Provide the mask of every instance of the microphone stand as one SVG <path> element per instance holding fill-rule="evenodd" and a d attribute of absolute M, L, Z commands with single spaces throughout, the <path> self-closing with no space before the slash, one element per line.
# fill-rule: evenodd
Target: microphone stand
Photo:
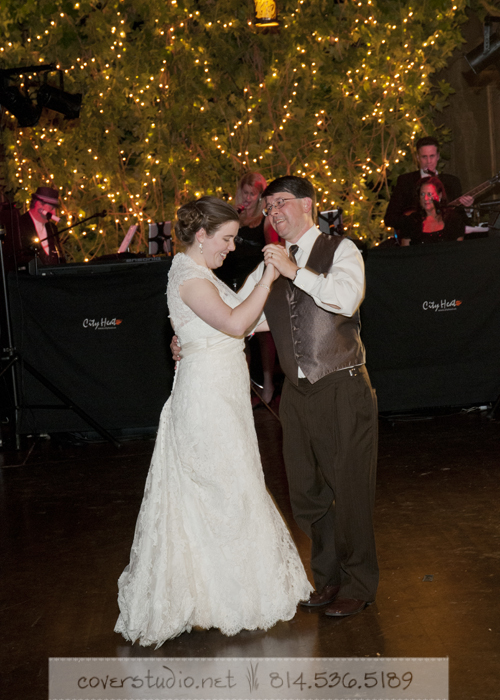
<path fill-rule="evenodd" d="M 3 363 L 4 359 L 12 358 L 14 351 L 12 339 L 12 329 L 10 317 L 10 311 L 7 293 L 6 277 L 3 252 L 3 247 L 5 236 L 5 228 L 0 223 L 0 263 L 2 282 L 2 286 L 4 302 L 5 326 L 7 337 L 7 347 L 4 347 L 4 340 L 1 336 L 1 328 L 0 331 L 1 349 L 0 363 Z M 0 373 L 0 378 L 11 368 L 11 378 L 12 394 L 14 405 L 14 420 L 16 440 L 16 450 L 20 447 L 17 429 L 19 410 L 18 391 L 17 382 L 13 366 L 15 361 L 10 361 L 4 369 Z"/>
<path fill-rule="evenodd" d="M 24 359 L 14 346 L 6 277 L 3 252 L 3 242 L 5 238 L 5 228 L 0 223 L 0 269 L 2 285 L 4 296 L 5 313 L 8 347 L 2 347 L 1 360 L 7 359 L 7 364 L 0 370 L 0 379 L 7 371 L 11 370 L 12 389 L 14 405 L 14 418 L 16 449 L 20 450 L 20 435 L 17 430 L 22 406 L 20 405 L 17 381 L 14 367 L 16 363 L 20 362 L 22 366 L 26 370 L 50 391 L 53 395 L 61 401 L 63 405 L 38 405 L 24 406 L 24 408 L 35 409 L 70 409 L 95 430 L 99 434 L 118 448 L 122 445 L 111 434 L 60 390 L 40 372 Z"/>
<path fill-rule="evenodd" d="M 108 211 L 104 210 L 102 211 L 90 216 L 80 220 L 65 228 L 57 231 L 57 235 L 59 235 L 75 227 L 76 226 L 86 222 L 92 219 L 97 218 L 105 217 Z"/>

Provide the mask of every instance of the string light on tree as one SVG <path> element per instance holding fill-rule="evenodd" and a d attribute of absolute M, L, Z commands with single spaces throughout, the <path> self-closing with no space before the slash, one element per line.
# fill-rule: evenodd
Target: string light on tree
<path fill-rule="evenodd" d="M 118 228 L 95 242 L 90 229 L 74 255 L 93 254 L 121 234 L 127 217 L 157 220 L 170 220 L 179 204 L 198 192 L 214 192 L 221 183 L 223 192 L 231 192 L 243 168 L 258 166 L 267 178 L 297 170 L 305 162 L 303 174 L 313 176 L 322 197 L 341 203 L 349 191 L 354 194 L 347 209 L 355 229 L 375 239 L 381 233 L 380 198 L 372 193 L 385 183 L 388 168 L 405 167 L 409 153 L 404 147 L 428 127 L 433 95 L 430 79 L 443 55 L 450 51 L 465 5 L 446 12 L 445 21 L 423 16 L 423 12 L 403 1 L 397 23 L 393 12 L 372 2 L 342 5 L 342 21 L 322 17 L 318 8 L 299 2 L 290 14 L 283 13 L 281 35 L 262 35 L 236 2 L 211 16 L 179 3 L 150 1 L 148 13 L 135 28 L 130 0 L 121 1 L 120 10 L 104 7 L 101 14 L 110 41 L 102 41 L 92 27 L 79 24 L 89 11 L 87 1 L 45 17 L 37 17 L 24 44 L 27 66 L 50 54 L 64 70 L 67 79 L 92 96 L 84 118 L 85 138 L 68 128 L 56 128 L 30 136 L 14 130 L 11 118 L 7 118 L 6 140 L 16 147 L 11 174 L 25 200 L 32 184 L 55 180 L 67 196 L 67 210 L 89 212 L 103 198 L 111 203 L 109 222 Z M 60 41 L 67 31 L 87 32 L 86 43 Z M 327 90 L 334 119 L 324 109 L 323 124 L 318 124 L 323 91 Z M 14 44 L 1 46 L 3 61 Z M 397 143 L 389 137 L 394 129 L 401 135 Z"/>

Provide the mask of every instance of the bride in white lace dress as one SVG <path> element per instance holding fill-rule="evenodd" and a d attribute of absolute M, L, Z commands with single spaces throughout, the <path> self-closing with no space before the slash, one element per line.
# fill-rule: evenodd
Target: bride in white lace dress
<path fill-rule="evenodd" d="M 218 629 L 231 636 L 243 629 L 267 629 L 280 620 L 290 620 L 295 614 L 298 602 L 309 598 L 311 588 L 290 534 L 265 487 L 252 414 L 248 370 L 244 353 L 244 334 L 257 323 L 277 272 L 270 265 L 250 296 L 243 302 L 212 273 L 233 249 L 239 223 L 237 213 L 231 206 L 210 196 L 180 207 L 176 235 L 187 246 L 186 253 L 177 253 L 170 269 L 167 296 L 171 320 L 183 348 L 171 395 L 162 411 L 158 434 L 136 528 L 129 563 L 118 581 L 120 614 L 115 629 L 127 639 L 145 645 L 159 644 L 195 627 Z"/>

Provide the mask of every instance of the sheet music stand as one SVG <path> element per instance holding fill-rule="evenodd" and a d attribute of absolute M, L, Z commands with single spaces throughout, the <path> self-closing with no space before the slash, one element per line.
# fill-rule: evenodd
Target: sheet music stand
<path fill-rule="evenodd" d="M 153 255 L 166 254 L 168 257 L 172 256 L 172 243 L 171 222 L 165 222 L 149 223 L 149 241 L 148 254 Z"/>
<path fill-rule="evenodd" d="M 124 238 L 118 250 L 118 254 L 126 253 L 135 234 L 138 227 L 136 223 L 135 225 L 130 226 L 125 237 Z"/>
<path fill-rule="evenodd" d="M 497 206 L 497 208 L 491 210 L 489 214 L 488 229 L 489 227 L 489 236 L 493 236 L 497 237 L 500 236 L 500 207 Z"/>

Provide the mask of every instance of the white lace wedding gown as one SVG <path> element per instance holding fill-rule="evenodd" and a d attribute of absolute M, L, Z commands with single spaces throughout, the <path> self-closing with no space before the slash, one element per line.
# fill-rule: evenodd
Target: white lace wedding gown
<path fill-rule="evenodd" d="M 177 370 L 172 393 L 162 411 L 156 443 L 135 532 L 130 561 L 118 581 L 120 614 L 115 629 L 127 639 L 145 645 L 160 644 L 194 627 L 219 628 L 224 634 L 233 635 L 243 629 L 267 629 L 280 620 L 290 620 L 295 614 L 298 602 L 307 599 L 312 590 L 292 539 L 265 486 L 256 437 L 250 399 L 249 377 L 244 351 L 244 341 L 225 335 L 206 324 L 183 303 L 179 294 L 179 286 L 192 277 L 209 279 L 217 288 L 224 301 L 233 308 L 240 303 L 236 295 L 209 270 L 198 265 L 186 254 L 177 254 L 170 270 L 167 296 L 171 319 L 182 346 L 182 357 Z"/>

